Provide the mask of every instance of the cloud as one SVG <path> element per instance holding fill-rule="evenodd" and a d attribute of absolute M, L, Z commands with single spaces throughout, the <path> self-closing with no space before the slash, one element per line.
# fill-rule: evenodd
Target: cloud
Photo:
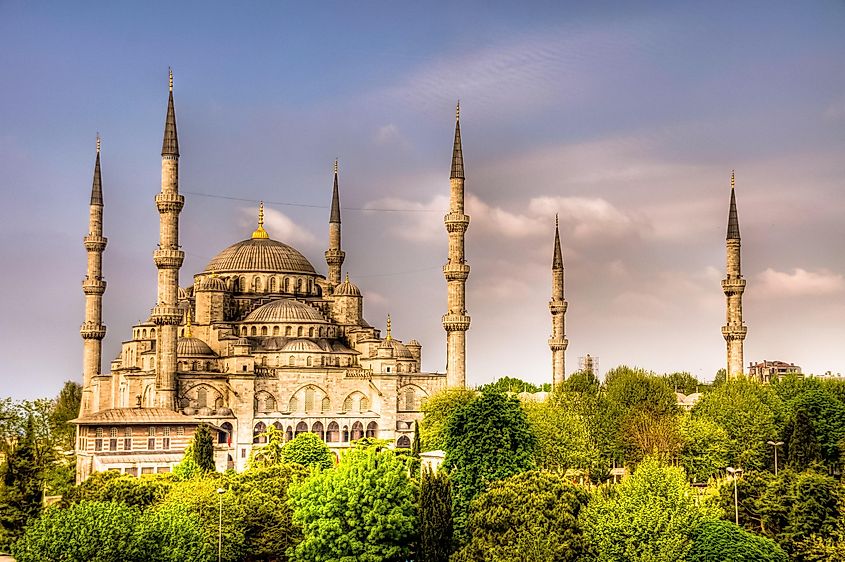
<path fill-rule="evenodd" d="M 273 239 L 278 240 L 283 240 L 288 244 L 295 247 L 300 246 L 312 246 L 315 242 L 315 238 L 309 231 L 298 225 L 283 213 L 275 209 L 264 206 L 264 222 L 265 228 Z M 247 226 L 254 223 L 255 217 L 255 208 L 244 208 L 240 210 L 244 217 L 243 224 Z"/>
<path fill-rule="evenodd" d="M 824 269 L 817 272 L 810 271 L 800 268 L 795 268 L 792 273 L 782 272 L 769 268 L 757 276 L 758 287 L 754 287 L 754 295 L 766 298 L 776 298 L 806 296 L 822 296 L 840 293 L 845 289 L 845 278 L 842 274 L 838 274 Z"/>
<path fill-rule="evenodd" d="M 397 125 L 390 123 L 377 128 L 374 139 L 376 144 L 381 146 L 390 145 L 399 145 L 403 147 L 407 145 L 407 140 L 401 135 Z"/>
<path fill-rule="evenodd" d="M 544 196 L 532 198 L 529 203 L 529 208 L 536 216 L 552 216 L 555 212 L 559 213 L 562 228 L 575 238 L 581 239 L 601 237 L 609 237 L 613 238 L 639 234 L 648 229 L 646 222 L 630 213 L 623 212 L 603 198 L 571 197 L 554 197 Z M 548 232 L 544 227 L 543 231 Z"/>

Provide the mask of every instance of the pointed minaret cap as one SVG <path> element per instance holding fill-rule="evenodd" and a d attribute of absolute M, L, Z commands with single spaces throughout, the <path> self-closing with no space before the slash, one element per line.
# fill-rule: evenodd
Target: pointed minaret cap
<path fill-rule="evenodd" d="M 559 231 L 559 221 L 557 213 L 555 216 L 555 231 L 554 252 L 552 268 L 554 270 L 563 269 L 563 262 L 560 238 Z"/>
<path fill-rule="evenodd" d="M 338 180 L 338 160 L 336 159 L 334 163 L 334 171 L 333 190 L 330 215 L 330 223 L 341 223 Z"/>
<path fill-rule="evenodd" d="M 391 317 L 389 313 L 387 316 L 386 326 L 386 330 L 387 334 L 385 339 L 389 342 L 392 341 L 392 332 Z"/>
<path fill-rule="evenodd" d="M 460 125 L 460 102 L 458 101 L 456 108 L 456 118 L 455 135 L 453 149 L 452 165 L 450 179 L 464 179 L 464 166 L 462 152 Z"/>
<path fill-rule="evenodd" d="M 165 126 L 162 149 L 162 156 L 179 156 L 179 152 L 175 112 L 173 97 L 173 76 L 172 69 L 169 69 L 169 92 L 167 112 Z"/>
<path fill-rule="evenodd" d="M 735 175 L 732 170 L 731 181 L 731 194 L 727 232 L 727 240 L 740 239 L 740 234 L 735 194 Z"/>
<path fill-rule="evenodd" d="M 103 206 L 102 185 L 101 179 L 100 156 L 100 150 L 101 140 L 98 132 L 96 139 L 96 157 L 93 178 L 92 190 L 91 194 L 90 205 L 96 205 Z"/>
<path fill-rule="evenodd" d="M 253 233 L 251 237 L 253 239 L 267 239 L 270 237 L 263 227 L 264 221 L 264 210 L 263 201 L 259 201 L 258 223 L 258 227 Z"/>

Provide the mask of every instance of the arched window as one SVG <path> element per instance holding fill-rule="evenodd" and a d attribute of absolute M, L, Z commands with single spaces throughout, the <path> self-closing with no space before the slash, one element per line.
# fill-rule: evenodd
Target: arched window
<path fill-rule="evenodd" d="M 303 327 L 301 326 L 300 325 L 297 329 L 297 335 L 298 337 L 302 337 L 303 335 Z"/>
<path fill-rule="evenodd" d="M 315 328 L 311 327 L 309 329 L 309 338 L 313 338 L 314 336 L 314 329 Z"/>
<path fill-rule="evenodd" d="M 324 336 L 324 328 L 322 327 L 320 327 L 318 333 L 319 334 L 318 337 L 323 338 Z"/>
<path fill-rule="evenodd" d="M 296 396 L 292 396 L 289 402 L 289 411 L 292 412 L 297 412 L 299 409 L 299 402 Z"/>
<path fill-rule="evenodd" d="M 200 387 L 197 391 L 196 395 L 197 397 L 197 408 L 203 408 L 207 407 L 207 391 L 205 387 Z"/>
<path fill-rule="evenodd" d="M 247 334 L 247 328 L 246 326 L 242 326 L 241 329 L 241 335 L 246 336 Z"/>
<path fill-rule="evenodd" d="M 328 396 L 324 396 L 321 402 L 321 413 L 326 413 L 330 411 L 331 405 L 330 400 Z"/>
<path fill-rule="evenodd" d="M 284 279 L 284 290 L 282 290 L 286 293 L 289 293 L 290 291 L 290 279 L 286 277 Z"/>
<path fill-rule="evenodd" d="M 285 335 L 286 337 L 290 337 L 291 335 L 291 326 L 286 326 L 285 329 Z"/>
<path fill-rule="evenodd" d="M 155 338 L 156 334 L 156 332 L 155 328 L 151 328 L 149 334 L 150 332 L 150 338 Z"/>
<path fill-rule="evenodd" d="M 218 433 L 218 444 L 231 444 L 231 437 L 233 430 L 232 424 L 228 422 L 224 422 L 221 426 L 221 429 Z"/>
<path fill-rule="evenodd" d="M 397 441 L 397 447 L 400 448 L 410 448 L 411 446 L 411 442 L 408 436 L 404 435 L 401 435 Z"/>
<path fill-rule="evenodd" d="M 296 427 L 295 434 L 297 436 L 303 433 L 307 433 L 308 431 L 308 425 L 303 421 L 302 421 L 298 423 Z"/>
<path fill-rule="evenodd" d="M 241 292 L 247 292 L 247 283 L 246 278 L 245 276 L 241 276 L 239 280 L 239 288 Z"/>
<path fill-rule="evenodd" d="M 252 326 L 250 329 L 250 333 L 252 336 L 256 336 L 257 334 L 257 330 L 256 326 Z"/>
<path fill-rule="evenodd" d="M 273 427 L 278 431 L 283 433 L 284 432 L 284 428 L 282 423 L 278 421 L 277 421 L 273 423 Z"/>
<path fill-rule="evenodd" d="M 144 329 L 142 331 L 142 336 L 145 340 L 147 337 L 147 331 L 148 330 Z"/>
<path fill-rule="evenodd" d="M 276 410 L 276 401 L 274 397 L 270 395 L 267 395 L 265 402 L 265 407 L 268 412 Z"/>
<path fill-rule="evenodd" d="M 342 434 L 341 437 L 341 441 L 344 442 L 348 442 L 349 440 L 349 431 L 348 426 L 343 426 Z"/>
<path fill-rule="evenodd" d="M 263 422 L 259 422 L 254 426 L 253 437 L 253 444 L 262 444 L 267 442 L 266 431 L 266 426 Z"/>
<path fill-rule="evenodd" d="M 333 443 L 339 441 L 339 425 L 333 421 L 329 423 L 326 433 L 326 442 Z"/>
<path fill-rule="evenodd" d="M 289 441 L 293 439 L 293 431 L 291 426 L 288 426 L 285 432 L 285 442 Z"/>
<path fill-rule="evenodd" d="M 366 396 L 362 396 L 360 399 L 359 407 L 358 411 L 363 412 L 369 411 L 370 407 L 368 398 Z"/>
<path fill-rule="evenodd" d="M 267 336 L 268 334 L 268 330 L 267 326 L 262 326 L 261 329 L 261 335 L 263 336 Z"/>
<path fill-rule="evenodd" d="M 404 400 L 404 405 L 403 410 L 415 410 L 415 394 L 413 388 L 407 388 L 404 392 L 403 396 Z"/>
<path fill-rule="evenodd" d="M 312 366 L 312 356 L 308 355 L 306 359 L 306 366 Z"/>
<path fill-rule="evenodd" d="M 297 278 L 296 281 L 295 293 L 300 293 L 302 289 L 302 280 L 301 278 Z"/>
<path fill-rule="evenodd" d="M 311 432 L 319 436 L 321 440 L 325 440 L 324 433 L 324 426 L 319 420 L 312 425 Z"/>
<path fill-rule="evenodd" d="M 355 421 L 352 426 L 350 438 L 353 441 L 358 440 L 364 437 L 364 431 L 363 424 L 359 421 Z"/>
<path fill-rule="evenodd" d="M 378 433 L 378 426 L 376 422 L 372 420 L 367 426 L 366 433 L 366 437 L 371 438 L 376 438 Z"/>
<path fill-rule="evenodd" d="M 262 285 L 260 277 L 254 277 L 253 280 L 253 292 L 261 292 Z"/>
<path fill-rule="evenodd" d="M 278 336 L 280 332 L 280 330 L 279 326 L 274 326 L 273 329 L 273 336 Z"/>
<path fill-rule="evenodd" d="M 348 395 L 344 401 L 343 406 L 343 411 L 345 412 L 349 412 L 352 410 L 353 404 L 352 395 Z"/>
<path fill-rule="evenodd" d="M 290 355 L 289 357 L 288 364 L 290 366 L 295 366 L 295 357 L 294 355 Z"/>
<path fill-rule="evenodd" d="M 308 387 L 305 391 L 305 413 L 313 413 L 315 409 L 315 404 L 314 406 L 315 398 L 315 392 L 312 387 Z"/>
<path fill-rule="evenodd" d="M 277 281 L 275 277 L 271 277 L 269 280 L 269 292 L 273 293 L 277 291 L 276 290 Z"/>

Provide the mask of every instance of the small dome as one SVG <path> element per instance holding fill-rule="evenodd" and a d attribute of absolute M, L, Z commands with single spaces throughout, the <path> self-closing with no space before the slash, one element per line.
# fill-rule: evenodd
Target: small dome
<path fill-rule="evenodd" d="M 224 280 L 218 277 L 214 276 L 209 276 L 204 279 L 200 285 L 199 288 L 200 291 L 226 291 L 226 284 Z"/>
<path fill-rule="evenodd" d="M 419 341 L 412 339 L 406 344 L 404 344 L 408 347 L 422 347 Z"/>
<path fill-rule="evenodd" d="M 362 293 L 358 287 L 349 281 L 348 275 L 343 282 L 336 286 L 334 291 L 334 295 L 338 296 L 342 296 L 361 297 Z"/>
<path fill-rule="evenodd" d="M 248 323 L 253 322 L 273 322 L 277 323 L 286 322 L 328 323 L 323 316 L 318 310 L 311 306 L 294 300 L 282 298 L 271 302 L 257 308 L 250 313 L 244 321 Z"/>
<path fill-rule="evenodd" d="M 205 356 L 216 357 L 216 355 L 208 345 L 203 341 L 194 337 L 184 337 L 177 340 L 177 356 L 184 357 L 192 357 Z"/>
<path fill-rule="evenodd" d="M 315 275 L 316 271 L 307 259 L 297 250 L 283 243 L 267 238 L 251 238 L 229 246 L 214 257 L 205 268 L 205 272 L 257 272 L 302 273 Z"/>
<path fill-rule="evenodd" d="M 282 347 L 280 351 L 287 352 L 320 352 L 324 351 L 318 344 L 310 340 L 304 339 L 296 339 L 290 341 Z"/>
<path fill-rule="evenodd" d="M 250 340 L 244 337 L 240 337 L 236 342 L 235 345 L 238 346 L 251 346 L 251 344 Z"/>

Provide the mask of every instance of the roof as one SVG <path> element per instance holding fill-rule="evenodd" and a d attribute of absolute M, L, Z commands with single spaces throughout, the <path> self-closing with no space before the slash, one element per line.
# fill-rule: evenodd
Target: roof
<path fill-rule="evenodd" d="M 338 178 L 337 163 L 335 163 L 332 200 L 331 205 L 330 218 L 329 223 L 341 223 L 341 219 L 339 197 Z"/>
<path fill-rule="evenodd" d="M 205 267 L 205 272 L 209 273 L 242 272 L 268 272 L 316 274 L 314 267 L 299 251 L 283 243 L 267 238 L 251 238 L 236 243 L 226 248 L 216 255 Z"/>
<path fill-rule="evenodd" d="M 464 166 L 463 162 L 461 138 L 460 124 L 459 120 L 456 120 L 455 135 L 453 149 L 452 165 L 450 178 L 455 179 L 464 179 Z"/>
<path fill-rule="evenodd" d="M 738 216 L 736 204 L 735 189 L 731 188 L 731 194 L 727 233 L 727 239 L 730 240 L 734 239 L 739 240 L 740 238 L 740 234 L 738 220 Z"/>
<path fill-rule="evenodd" d="M 99 147 L 96 154 L 95 166 L 94 170 L 90 205 L 96 205 L 103 206 L 102 186 L 101 177 L 100 154 Z"/>
<path fill-rule="evenodd" d="M 167 110 L 162 150 L 162 156 L 170 155 L 179 157 L 179 152 L 175 112 L 172 88 L 169 93 Z"/>
<path fill-rule="evenodd" d="M 200 422 L 194 418 L 165 408 L 115 408 L 101 411 L 76 418 L 70 422 L 79 425 L 90 425 L 94 424 L 109 425 L 124 425 L 145 424 L 149 425 L 162 424 L 199 424 Z"/>
<path fill-rule="evenodd" d="M 327 323 L 325 317 L 315 308 L 309 305 L 291 299 L 281 298 L 261 306 L 252 311 L 243 321 L 247 323 L 254 322 L 310 322 Z"/>
<path fill-rule="evenodd" d="M 177 342 L 177 355 L 180 357 L 192 357 L 207 356 L 216 357 L 216 355 L 207 343 L 198 338 L 192 337 L 180 337 Z"/>

